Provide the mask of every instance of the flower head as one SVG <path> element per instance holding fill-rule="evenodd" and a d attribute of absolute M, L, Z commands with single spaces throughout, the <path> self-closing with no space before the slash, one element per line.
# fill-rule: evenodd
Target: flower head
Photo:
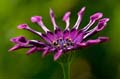
<path fill-rule="evenodd" d="M 18 29 L 22 29 L 27 30 L 39 36 L 46 41 L 44 42 L 43 42 L 39 40 L 29 40 L 24 37 L 25 36 L 20 36 L 13 38 L 11 38 L 11 42 L 15 43 L 15 47 L 14 45 L 9 51 L 12 51 L 23 48 L 29 48 L 29 50 L 27 52 L 28 55 L 33 53 L 37 51 L 39 51 L 43 52 L 42 56 L 44 56 L 48 54 L 48 53 L 55 52 L 54 59 L 55 60 L 56 60 L 64 53 L 62 52 L 66 53 L 66 52 L 74 50 L 85 47 L 100 43 L 105 42 L 108 40 L 108 37 L 99 37 L 96 39 L 94 39 L 84 40 L 90 36 L 95 34 L 100 31 L 104 29 L 106 25 L 109 20 L 109 18 L 102 18 L 103 14 L 99 12 L 94 14 L 90 16 L 90 20 L 88 24 L 83 28 L 82 29 L 78 29 L 82 20 L 83 15 L 85 10 L 85 7 L 83 7 L 78 13 L 78 18 L 75 24 L 72 29 L 69 28 L 70 22 L 70 12 L 66 12 L 64 16 L 63 15 L 63 20 L 66 24 L 66 26 L 64 30 L 62 31 L 60 27 L 56 24 L 55 17 L 54 13 L 52 9 L 50 9 L 50 16 L 54 29 L 54 31 L 52 32 L 45 26 L 42 20 L 42 17 L 40 16 L 35 16 L 31 17 L 31 22 L 36 23 L 46 32 L 44 33 L 39 32 L 35 30 L 34 30 L 31 28 L 26 24 L 22 24 L 18 26 Z M 91 30 L 92 25 L 98 21 L 98 24 L 94 27 Z"/>

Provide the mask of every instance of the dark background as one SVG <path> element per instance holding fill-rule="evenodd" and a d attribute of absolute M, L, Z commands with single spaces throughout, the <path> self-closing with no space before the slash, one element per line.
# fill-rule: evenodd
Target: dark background
<path fill-rule="evenodd" d="M 41 53 L 39 52 L 33 54 L 29 56 L 25 55 L 26 49 L 19 50 L 14 52 L 8 52 L 8 49 L 14 45 L 8 39 L 21 35 L 25 36 L 29 39 L 40 39 L 39 37 L 29 32 L 23 30 L 19 30 L 16 28 L 18 24 L 24 23 L 28 23 L 31 27 L 38 30 L 39 31 L 43 31 L 36 24 L 32 24 L 30 21 L 30 17 L 35 15 L 39 15 L 43 16 L 43 18 L 44 22 L 49 29 L 53 29 L 50 21 L 49 12 L 49 8 L 51 8 L 54 10 L 57 20 L 58 26 L 59 24 L 62 28 L 66 27 L 64 22 L 62 22 L 62 17 L 66 11 L 70 11 L 72 12 L 71 17 L 71 28 L 73 25 L 77 18 L 77 12 L 84 6 L 86 6 L 86 9 L 84 17 L 81 25 L 80 28 L 84 27 L 88 22 L 89 20 L 89 16 L 96 12 L 100 12 L 104 13 L 104 17 L 108 17 L 111 19 L 110 20 L 107 26 L 104 30 L 92 37 L 93 38 L 99 36 L 106 36 L 110 37 L 110 41 L 102 44 L 96 45 L 77 51 L 79 53 L 76 57 L 71 65 L 71 79 L 120 79 L 120 26 L 120 1 L 118 0 L 0 0 L 0 79 L 63 79 L 62 69 L 58 63 L 53 61 L 53 55 L 51 54 L 47 56 L 44 58 L 41 57 Z"/>

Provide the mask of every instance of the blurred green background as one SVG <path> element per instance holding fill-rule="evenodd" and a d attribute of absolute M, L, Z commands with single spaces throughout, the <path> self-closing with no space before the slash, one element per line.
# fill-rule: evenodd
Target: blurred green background
<path fill-rule="evenodd" d="M 23 30 L 19 30 L 15 27 L 19 24 L 24 23 L 28 23 L 31 27 L 35 29 L 40 29 L 37 31 L 43 31 L 36 24 L 32 24 L 29 19 L 30 19 L 30 17 L 35 15 L 39 15 L 43 16 L 43 18 L 44 22 L 49 29 L 52 29 L 52 25 L 50 21 L 49 12 L 49 8 L 53 9 L 55 13 L 57 21 L 57 24 L 64 28 L 66 23 L 62 22 L 62 17 L 66 11 L 70 11 L 72 12 L 71 17 L 71 27 L 72 27 L 77 18 L 77 12 L 82 8 L 80 7 L 86 6 L 87 8 L 84 15 L 82 24 L 81 24 L 80 28 L 84 27 L 88 22 L 89 20 L 89 16 L 96 12 L 102 12 L 104 13 L 104 17 L 109 17 L 110 21 L 105 29 L 99 33 L 98 33 L 93 37 L 102 36 L 108 36 L 110 37 L 110 41 L 106 43 L 101 44 L 92 46 L 78 51 L 79 54 L 76 57 L 71 65 L 71 79 L 120 79 L 120 1 L 118 0 L 0 0 L 0 52 L 0 79 L 63 79 L 62 69 L 61 68 L 59 64 L 53 61 L 53 55 L 51 54 L 47 56 L 44 58 L 41 57 L 41 53 L 35 53 L 29 56 L 25 55 L 26 49 L 19 50 L 14 52 L 8 52 L 8 49 L 14 45 L 8 39 L 21 35 L 25 36 L 29 39 L 40 39 L 39 37 L 29 32 Z"/>

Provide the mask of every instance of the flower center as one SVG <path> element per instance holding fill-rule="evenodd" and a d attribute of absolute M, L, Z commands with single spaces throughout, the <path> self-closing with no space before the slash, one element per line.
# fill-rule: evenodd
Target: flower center
<path fill-rule="evenodd" d="M 65 38 L 67 39 L 59 39 L 53 42 L 53 46 L 56 48 L 67 49 L 71 49 L 73 46 L 74 45 L 71 39 L 69 38 Z"/>

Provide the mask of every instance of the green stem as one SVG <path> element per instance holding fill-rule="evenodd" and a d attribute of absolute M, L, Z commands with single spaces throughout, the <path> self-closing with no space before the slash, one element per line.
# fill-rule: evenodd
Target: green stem
<path fill-rule="evenodd" d="M 62 63 L 61 64 L 63 71 L 64 79 L 70 79 L 70 63 L 68 62 L 64 63 L 66 62 Z"/>
<path fill-rule="evenodd" d="M 64 79 L 70 79 L 70 66 L 74 57 L 74 52 L 69 53 L 68 55 L 68 53 L 61 56 L 62 57 L 58 59 L 58 62 L 61 66 L 63 71 Z"/>

